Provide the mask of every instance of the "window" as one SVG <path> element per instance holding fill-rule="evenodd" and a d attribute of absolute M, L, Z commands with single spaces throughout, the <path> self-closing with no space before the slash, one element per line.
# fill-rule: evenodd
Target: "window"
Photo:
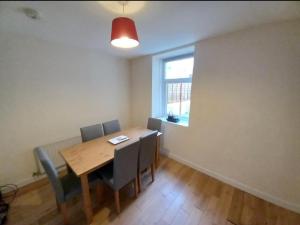
<path fill-rule="evenodd" d="M 162 64 L 163 68 L 163 78 L 162 87 L 163 91 L 162 98 L 162 108 L 165 116 L 172 114 L 178 116 L 181 122 L 188 125 L 189 120 L 190 106 L 191 94 L 192 76 L 193 72 L 194 58 L 192 54 L 189 54 L 166 59 L 164 59 Z"/>

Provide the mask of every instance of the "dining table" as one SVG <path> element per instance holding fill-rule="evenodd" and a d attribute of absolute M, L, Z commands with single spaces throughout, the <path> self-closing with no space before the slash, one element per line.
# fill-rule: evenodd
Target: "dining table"
<path fill-rule="evenodd" d="M 148 129 L 140 127 L 134 127 L 116 132 L 112 134 L 100 137 L 87 142 L 80 143 L 60 151 L 61 156 L 65 161 L 68 167 L 80 178 L 81 182 L 83 202 L 83 206 L 87 221 L 87 225 L 91 223 L 93 218 L 93 211 L 91 201 L 90 189 L 88 179 L 88 175 L 92 172 L 104 166 L 110 162 L 114 160 L 114 151 L 118 146 L 118 148 L 124 146 L 130 142 L 138 141 L 141 136 L 149 134 L 152 131 Z M 129 139 L 123 142 L 116 145 L 110 143 L 109 140 L 115 137 L 121 136 L 122 135 L 126 135 Z M 157 146 L 155 158 L 155 162 L 157 167 L 158 160 L 160 141 L 159 139 L 162 133 L 158 133 Z"/>

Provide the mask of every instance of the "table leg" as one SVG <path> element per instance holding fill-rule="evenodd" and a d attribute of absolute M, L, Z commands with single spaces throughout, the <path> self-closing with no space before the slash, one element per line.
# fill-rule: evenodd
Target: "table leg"
<path fill-rule="evenodd" d="M 87 221 L 87 224 L 90 224 L 92 221 L 93 214 L 92 209 L 90 194 L 89 185 L 87 174 L 84 174 L 80 176 L 81 180 L 82 192 L 83 197 L 83 201 L 84 209 Z"/>
<path fill-rule="evenodd" d="M 155 162 L 156 168 L 158 168 L 159 159 L 160 149 L 160 136 L 157 136 L 157 142 L 156 151 L 156 155 L 155 159 L 156 157 Z"/>
<path fill-rule="evenodd" d="M 102 182 L 98 181 L 97 180 L 96 189 L 96 195 L 98 206 L 101 206 L 101 204 L 104 200 L 103 198 L 104 194 L 103 196 L 104 191 L 104 187 Z"/>

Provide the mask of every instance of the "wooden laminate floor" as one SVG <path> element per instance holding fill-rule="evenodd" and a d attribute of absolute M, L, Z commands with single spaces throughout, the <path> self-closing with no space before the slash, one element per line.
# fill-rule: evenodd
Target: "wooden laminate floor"
<path fill-rule="evenodd" d="M 103 204 L 97 206 L 96 201 L 93 202 L 94 206 L 94 212 L 93 225 L 106 225 L 110 224 L 119 225 L 221 225 L 300 225 L 300 215 L 274 205 L 235 188 L 166 157 L 162 157 L 159 168 L 156 172 L 155 182 L 151 184 L 149 175 L 145 174 L 143 178 L 143 185 L 144 189 L 137 199 L 134 198 L 132 187 L 130 185 L 124 188 L 121 192 L 121 213 L 118 217 L 115 211 L 112 192 L 108 189 L 104 192 Z M 53 225 L 62 224 L 62 218 L 56 207 L 55 199 L 51 188 L 47 183 L 46 185 L 17 197 L 11 206 L 9 216 L 8 225 Z M 78 225 L 86 224 L 82 206 L 81 198 L 79 197 L 68 204 L 69 214 L 71 224 Z M 92 191 L 92 196 L 95 201 L 95 196 Z"/>

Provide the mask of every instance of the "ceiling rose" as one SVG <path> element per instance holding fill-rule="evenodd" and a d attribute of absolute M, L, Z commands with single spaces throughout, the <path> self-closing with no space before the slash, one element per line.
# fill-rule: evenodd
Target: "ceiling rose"
<path fill-rule="evenodd" d="M 123 12 L 123 10 L 121 6 L 120 8 L 120 4 L 122 6 L 124 2 L 125 2 L 126 8 L 126 14 L 133 14 L 139 12 L 145 6 L 146 2 L 147 1 L 99 1 L 97 2 L 104 7 L 106 9 L 117 14 L 122 14 Z"/>

